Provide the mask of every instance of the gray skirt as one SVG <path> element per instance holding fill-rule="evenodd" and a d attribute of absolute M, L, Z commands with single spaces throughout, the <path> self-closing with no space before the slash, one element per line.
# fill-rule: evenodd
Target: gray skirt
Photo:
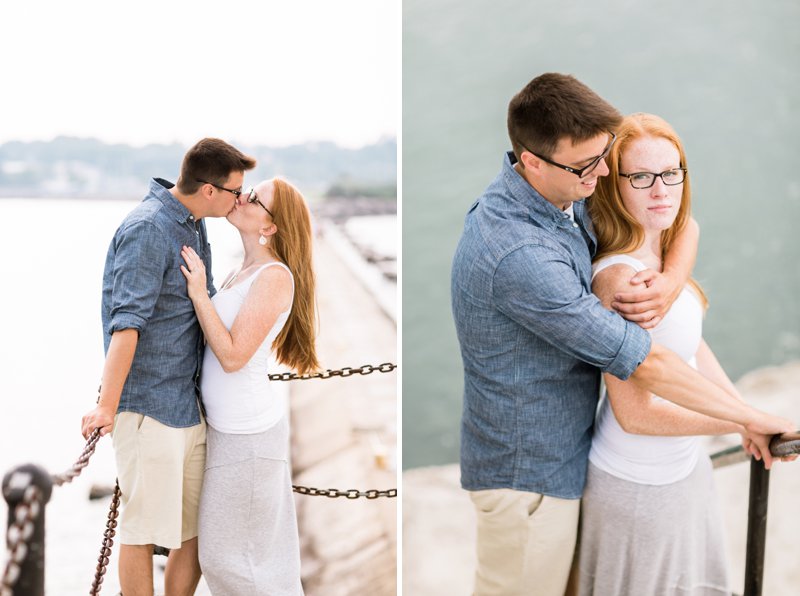
<path fill-rule="evenodd" d="M 288 458 L 288 420 L 284 418 L 262 434 L 224 434 L 208 426 L 206 468 L 201 495 L 199 517 L 199 554 L 201 569 L 212 593 L 226 596 L 245 595 L 297 596 L 303 594 L 300 578 L 299 540 Z"/>
<path fill-rule="evenodd" d="M 687 478 L 672 484 L 657 486 L 634 483 L 606 473 L 590 463 L 581 508 L 581 531 L 579 553 L 579 594 L 601 596 L 614 595 L 715 596 L 730 595 L 722 519 L 713 481 L 711 463 L 707 456 L 701 455 L 696 467 Z"/>

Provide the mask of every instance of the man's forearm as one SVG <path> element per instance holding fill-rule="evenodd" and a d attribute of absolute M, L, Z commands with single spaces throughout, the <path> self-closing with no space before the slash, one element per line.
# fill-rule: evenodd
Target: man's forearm
<path fill-rule="evenodd" d="M 742 425 L 746 425 L 753 421 L 753 409 L 696 371 L 673 352 L 654 343 L 650 353 L 630 378 L 633 382 L 652 393 L 688 409 L 720 419 L 735 422 Z"/>
<path fill-rule="evenodd" d="M 115 332 L 112 336 L 104 366 L 99 400 L 97 404 L 110 411 L 116 412 L 124 384 L 130 371 L 132 363 L 138 342 L 138 331 L 134 329 L 125 329 Z"/>

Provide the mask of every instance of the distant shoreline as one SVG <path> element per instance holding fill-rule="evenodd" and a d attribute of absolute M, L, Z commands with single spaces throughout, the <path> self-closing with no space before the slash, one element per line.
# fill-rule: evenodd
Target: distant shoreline
<path fill-rule="evenodd" d="M 88 195 L 76 196 L 72 195 L 68 196 L 38 195 L 31 195 L 25 196 L 0 194 L 0 200 L 78 200 L 82 201 L 89 200 L 97 200 L 134 201 L 144 199 L 144 194 L 138 196 L 124 195 Z"/>

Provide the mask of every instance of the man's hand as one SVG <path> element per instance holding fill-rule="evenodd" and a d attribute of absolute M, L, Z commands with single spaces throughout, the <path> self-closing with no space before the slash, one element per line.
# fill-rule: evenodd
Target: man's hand
<path fill-rule="evenodd" d="M 103 436 L 112 430 L 114 421 L 115 411 L 111 411 L 107 408 L 99 405 L 82 417 L 81 434 L 87 440 L 94 430 L 100 428 L 100 435 Z"/>
<path fill-rule="evenodd" d="M 644 289 L 615 294 L 611 307 L 626 319 L 636 323 L 645 329 L 653 328 L 661 321 L 682 290 L 682 285 L 675 282 L 669 273 L 660 273 L 651 269 L 646 269 L 637 273 L 630 281 L 631 285 L 639 285 L 644 284 Z"/>

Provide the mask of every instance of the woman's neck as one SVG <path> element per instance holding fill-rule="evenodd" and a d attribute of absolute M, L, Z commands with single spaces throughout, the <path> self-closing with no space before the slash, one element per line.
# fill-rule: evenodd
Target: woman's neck
<path fill-rule="evenodd" d="M 645 237 L 640 247 L 631 253 L 631 255 L 641 261 L 650 268 L 655 270 L 661 272 L 663 268 L 661 245 L 661 230 L 644 230 Z"/>
<path fill-rule="evenodd" d="M 257 238 L 253 238 L 242 236 L 244 255 L 240 271 L 244 270 L 254 265 L 258 265 L 279 260 L 275 257 L 270 245 L 260 245 Z"/>

